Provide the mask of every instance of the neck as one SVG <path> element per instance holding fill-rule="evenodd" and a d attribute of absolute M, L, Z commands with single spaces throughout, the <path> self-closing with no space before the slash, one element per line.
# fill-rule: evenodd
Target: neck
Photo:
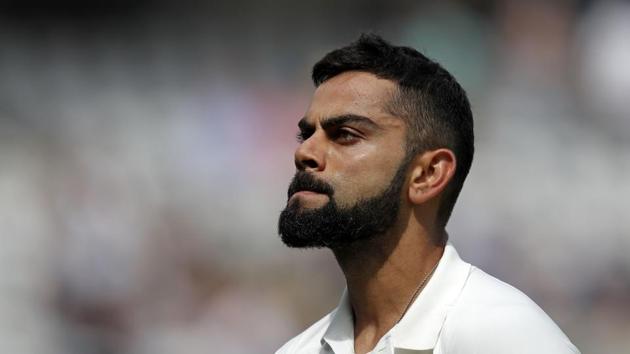
<path fill-rule="evenodd" d="M 404 228 L 395 228 L 389 233 L 347 248 L 334 250 L 335 256 L 346 278 L 348 293 L 354 316 L 355 352 L 360 353 L 370 351 L 384 335 L 399 321 L 423 279 L 428 275 L 440 259 L 444 249 L 444 244 L 434 241 L 442 239 L 442 235 L 435 234 L 420 226 L 412 227 L 406 224 Z"/>

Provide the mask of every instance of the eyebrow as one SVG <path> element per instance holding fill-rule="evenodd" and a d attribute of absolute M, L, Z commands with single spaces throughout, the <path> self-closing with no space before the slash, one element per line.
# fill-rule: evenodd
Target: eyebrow
<path fill-rule="evenodd" d="M 323 129 L 326 130 L 333 127 L 346 124 L 351 123 L 368 126 L 374 129 L 380 129 L 381 127 L 371 119 L 367 117 L 359 115 L 353 114 L 345 114 L 343 115 L 335 116 L 323 119 L 322 119 L 320 123 Z M 314 129 L 314 124 L 307 122 L 306 117 L 304 117 L 298 122 L 298 126 L 301 130 L 305 131 Z"/>

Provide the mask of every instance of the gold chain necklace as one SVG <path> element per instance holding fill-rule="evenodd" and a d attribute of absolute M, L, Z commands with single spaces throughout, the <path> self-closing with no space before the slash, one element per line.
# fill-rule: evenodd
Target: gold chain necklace
<path fill-rule="evenodd" d="M 430 277 L 432 276 L 436 269 L 439 263 L 439 259 L 431 270 L 431 271 L 426 274 L 424 278 L 419 284 L 412 295 L 400 316 L 400 318 L 395 323 L 399 323 L 402 319 L 406 313 L 413 302 L 419 294 L 424 287 Z"/>

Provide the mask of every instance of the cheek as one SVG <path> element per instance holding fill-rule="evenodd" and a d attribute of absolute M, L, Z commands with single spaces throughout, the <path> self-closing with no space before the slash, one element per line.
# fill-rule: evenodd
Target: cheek
<path fill-rule="evenodd" d="M 335 188 L 335 199 L 340 206 L 347 206 L 352 204 L 358 200 L 373 197 L 379 194 L 385 190 L 391 181 L 398 167 L 402 157 L 400 151 L 386 153 L 381 149 L 371 146 L 364 146 L 361 150 L 346 154 L 340 154 L 334 159 L 336 166 L 331 166 L 333 171 L 331 178 L 331 182 Z"/>

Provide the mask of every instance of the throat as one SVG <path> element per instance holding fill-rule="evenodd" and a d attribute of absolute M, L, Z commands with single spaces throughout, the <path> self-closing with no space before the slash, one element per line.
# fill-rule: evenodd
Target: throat
<path fill-rule="evenodd" d="M 353 314 L 355 353 L 367 353 L 374 349 L 380 340 L 400 321 L 416 299 L 422 295 L 422 291 L 430 279 L 438 264 L 443 252 L 443 247 L 421 247 L 407 248 L 402 241 L 392 250 L 372 249 L 369 253 L 357 252 L 356 247 L 352 253 L 334 252 L 346 278 L 349 298 Z"/>
<path fill-rule="evenodd" d="M 384 297 L 379 304 L 377 300 L 370 303 L 371 297 L 359 296 L 368 302 L 362 306 L 368 309 L 374 309 L 377 311 L 365 311 L 361 314 L 357 316 L 357 311 L 353 311 L 355 347 L 355 353 L 367 353 L 372 351 L 381 339 L 384 336 L 397 324 L 401 321 L 411 305 L 420 294 L 437 267 L 439 259 L 430 270 L 425 275 L 413 291 L 406 302 L 395 301 L 391 298 Z M 378 298 L 373 299 L 378 300 Z"/>
<path fill-rule="evenodd" d="M 374 350 L 380 341 L 393 326 L 387 329 L 373 328 L 366 328 L 358 333 L 355 326 L 354 352 L 357 354 L 371 353 Z"/>

